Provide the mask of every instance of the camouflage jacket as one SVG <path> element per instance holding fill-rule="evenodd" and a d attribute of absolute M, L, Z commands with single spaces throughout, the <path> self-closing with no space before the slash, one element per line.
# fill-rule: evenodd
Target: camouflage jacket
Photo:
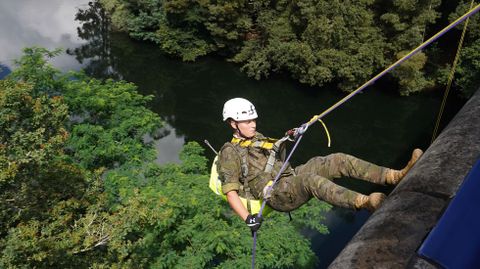
<path fill-rule="evenodd" d="M 263 190 L 265 186 L 269 181 L 274 179 L 283 164 L 281 157 L 282 154 L 276 154 L 276 159 L 271 172 L 265 172 L 266 163 L 270 154 L 270 150 L 251 146 L 247 147 L 243 147 L 238 144 L 228 142 L 220 149 L 217 168 L 220 179 L 222 182 L 222 191 L 225 194 L 231 191 L 237 191 L 241 197 L 259 199 L 263 197 Z M 281 176 L 288 176 L 293 174 L 293 170 L 289 164 Z M 251 142 L 267 138 L 257 132 Z M 246 193 L 250 193 L 251 197 L 247 197 Z"/>

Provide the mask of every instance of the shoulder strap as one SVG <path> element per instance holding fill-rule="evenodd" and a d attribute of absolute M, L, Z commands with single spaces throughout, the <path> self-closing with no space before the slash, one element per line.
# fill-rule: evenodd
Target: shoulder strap
<path fill-rule="evenodd" d="M 277 154 L 283 154 L 280 152 L 282 148 L 282 144 L 287 140 L 288 140 L 288 136 L 286 136 L 281 139 L 278 140 L 274 143 L 269 155 L 266 166 L 264 170 L 266 172 L 271 172 L 271 171 L 273 168 L 276 158 Z"/>
<path fill-rule="evenodd" d="M 278 141 L 277 139 L 269 138 L 261 138 L 257 140 L 246 140 L 234 137 L 233 137 L 230 143 L 238 145 L 243 148 L 252 147 L 265 149 L 270 150 L 274 148 L 274 144 Z"/>
<path fill-rule="evenodd" d="M 221 152 L 224 148 L 231 147 L 237 154 L 238 155 L 241 162 L 241 169 L 243 181 L 243 190 L 245 193 L 247 201 L 247 208 L 248 212 L 252 213 L 251 207 L 250 196 L 251 196 L 249 187 L 246 178 L 248 174 L 248 169 L 247 154 L 241 154 L 232 142 L 228 142 L 223 145 L 223 146 L 220 151 Z"/>
<path fill-rule="evenodd" d="M 269 150 L 269 156 L 266 165 L 264 169 L 265 172 L 271 172 L 276 159 L 277 154 L 281 153 L 280 151 L 284 142 L 289 139 L 289 135 L 284 137 L 279 140 L 265 137 L 254 141 L 250 140 L 246 140 L 234 137 L 231 140 L 230 144 L 234 145 L 238 145 L 241 147 L 246 148 L 250 147 L 261 148 Z"/>
<path fill-rule="evenodd" d="M 220 154 L 225 148 L 229 147 L 233 149 L 237 154 L 240 160 L 241 164 L 241 173 L 243 178 L 246 178 L 248 174 L 248 164 L 246 159 L 246 155 L 240 153 L 233 143 L 229 142 L 226 142 L 222 147 L 220 150 Z"/>

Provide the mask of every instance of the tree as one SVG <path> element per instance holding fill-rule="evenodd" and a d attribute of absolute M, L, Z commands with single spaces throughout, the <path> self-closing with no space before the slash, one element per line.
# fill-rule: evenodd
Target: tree
<path fill-rule="evenodd" d="M 335 82 L 342 90 L 351 90 L 362 81 L 366 80 L 371 74 L 385 62 L 383 54 L 384 42 L 380 32 L 374 25 L 374 15 L 369 9 L 373 2 L 365 1 L 344 3 L 340 1 L 312 1 L 306 0 L 291 3 L 280 1 L 274 8 L 266 7 L 258 13 L 257 24 L 260 31 L 259 37 L 245 42 L 243 49 L 234 57 L 235 61 L 244 64 L 242 68 L 251 76 L 258 78 L 269 75 L 270 71 L 288 71 L 301 82 L 314 86 L 322 86 L 330 82 Z"/>
<path fill-rule="evenodd" d="M 162 125 L 160 118 L 144 106 L 153 96 L 142 96 L 136 92 L 136 86 L 130 83 L 107 80 L 103 82 L 93 79 L 86 78 L 79 80 L 71 81 L 65 89 L 65 98 L 68 102 L 71 114 L 78 119 L 75 124 L 71 124 L 72 139 L 67 144 L 73 158 L 87 168 L 97 168 L 102 167 L 111 168 L 119 166 L 127 162 L 136 163 L 141 163 L 147 160 L 150 161 L 155 159 L 156 154 L 152 146 L 153 140 L 146 140 L 147 135 L 157 139 L 157 132 Z"/>
<path fill-rule="evenodd" d="M 55 186 L 55 182 L 50 181 L 49 175 L 51 171 L 44 171 L 47 167 L 58 169 L 70 169 L 54 158 L 61 153 L 64 143 L 69 136 L 63 125 L 67 117 L 67 109 L 61 97 L 48 98 L 45 94 L 37 97 L 32 97 L 33 88 L 30 84 L 18 83 L 8 80 L 0 80 L 0 133 L 0 186 L 1 192 L 0 196 L 1 216 L 0 234 L 4 234 L 10 225 L 22 220 L 36 217 L 41 215 L 50 199 L 55 200 L 64 195 L 75 196 L 75 192 L 65 191 L 64 186 Z M 49 196 L 44 191 L 52 186 Z"/>
<path fill-rule="evenodd" d="M 241 68 L 250 76 L 259 79 L 267 77 L 272 73 L 286 73 L 303 83 L 315 86 L 322 86 L 333 83 L 342 90 L 352 91 L 389 63 L 393 63 L 401 55 L 422 43 L 428 26 L 433 24 L 439 16 L 437 9 L 440 4 L 440 0 L 425 0 L 421 1 L 401 0 L 377 2 L 372 0 L 354 1 L 319 1 L 305 0 L 293 1 L 220 1 L 152 0 L 146 1 L 110 0 L 100 0 L 112 18 L 115 28 L 128 32 L 132 37 L 157 43 L 163 51 L 189 61 L 206 54 L 214 52 L 225 55 L 235 62 L 241 64 Z M 391 74 L 398 80 L 400 93 L 404 95 L 434 86 L 432 74 L 424 72 L 428 54 L 422 54 L 412 63 L 405 63 L 401 70 Z"/>
<path fill-rule="evenodd" d="M 183 164 L 165 166 L 149 165 L 146 170 L 126 169 L 113 171 L 107 175 L 106 182 L 109 193 L 114 194 L 114 201 L 120 201 L 121 205 L 117 219 L 131 219 L 127 224 L 129 233 L 125 234 L 125 227 L 114 227 L 123 231 L 123 236 L 112 245 L 117 246 L 111 250 L 130 254 L 126 256 L 115 255 L 123 258 L 117 262 L 127 268 L 141 261 L 145 261 L 138 267 L 167 268 L 228 268 L 245 267 L 249 265 L 252 242 L 250 232 L 242 221 L 229 209 L 227 204 L 217 196 L 212 194 L 207 185 L 208 177 L 206 173 L 206 158 L 200 155 L 204 151 L 196 142 L 187 143 L 180 155 Z M 296 231 L 297 226 L 288 224 L 288 218 L 274 212 L 265 222 L 259 234 L 257 268 L 283 268 L 287 267 L 306 268 L 313 266 L 315 259 L 307 240 Z M 318 222 L 329 207 L 322 203 L 316 202 L 315 210 L 305 211 L 302 220 L 316 224 L 315 228 L 325 232 L 325 227 Z M 144 206 L 126 206 L 131 203 L 144 203 Z"/>
<path fill-rule="evenodd" d="M 48 64 L 45 58 L 50 57 L 53 53 L 41 48 L 28 48 L 24 50 L 26 55 L 18 61 L 19 67 L 12 72 L 12 78 L 23 81 L 30 82 L 36 91 L 46 93 L 54 92 L 61 94 L 69 108 L 69 116 L 71 120 L 66 126 L 71 136 L 65 148 L 67 152 L 73 159 L 84 167 L 90 169 L 94 169 L 102 167 L 111 168 L 118 166 L 126 162 L 141 162 L 145 158 L 151 160 L 156 156 L 150 142 L 145 137 L 151 135 L 155 138 L 156 132 L 162 125 L 159 117 L 144 106 L 152 97 L 138 94 L 135 85 L 121 81 L 116 82 L 112 80 L 101 81 L 89 78 L 81 73 L 72 73 L 63 75 Z"/>
<path fill-rule="evenodd" d="M 35 47 L 23 48 L 24 56 L 19 59 L 14 61 L 16 65 L 21 67 L 13 70 L 9 77 L 15 80 L 19 80 L 31 84 L 32 88 L 32 95 L 34 96 L 46 94 L 49 95 L 58 95 L 63 82 L 57 78 L 60 74 L 60 72 L 49 64 L 48 60 L 58 55 L 62 51 L 58 49 L 51 51 L 43 48 Z"/>
<path fill-rule="evenodd" d="M 463 47 L 461 49 L 461 53 L 454 80 L 453 85 L 461 91 L 464 96 L 469 97 L 478 89 L 478 85 L 480 85 L 480 51 L 479 53 L 480 45 L 480 20 L 477 15 L 470 18 Z M 470 7 L 470 1 L 465 1 L 461 0 L 455 11 L 450 14 L 449 19 L 451 21 L 455 20 L 455 19 L 468 11 Z M 443 73 L 444 74 L 442 82 L 446 82 L 448 73 L 449 73 L 451 66 L 448 66 Z M 463 28 L 463 24 L 458 27 L 458 32 Z"/>
<path fill-rule="evenodd" d="M 393 62 L 401 58 L 422 43 L 425 39 L 427 31 L 427 26 L 432 25 L 441 14 L 435 10 L 439 7 L 441 1 L 437 0 L 411 1 L 409 0 L 397 0 L 393 1 L 386 1 L 382 5 L 380 19 L 383 23 L 380 25 L 388 43 L 387 55 Z M 393 77 L 397 78 L 399 85 L 399 90 L 401 95 L 406 95 L 434 87 L 434 80 L 425 72 L 425 68 L 428 58 L 427 54 L 420 52 L 410 59 L 403 63 L 392 72 Z"/>

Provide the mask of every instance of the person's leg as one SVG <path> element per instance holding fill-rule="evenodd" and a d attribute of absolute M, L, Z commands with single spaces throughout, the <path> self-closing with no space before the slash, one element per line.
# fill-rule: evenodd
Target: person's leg
<path fill-rule="evenodd" d="M 347 154 L 341 153 L 330 154 L 324 157 L 315 157 L 311 159 L 305 164 L 298 167 L 295 170 L 297 174 L 308 173 L 314 173 L 329 178 L 338 178 L 343 176 L 355 178 L 383 185 L 388 184 L 394 185 L 398 184 L 421 156 L 424 152 L 419 149 L 415 149 L 412 153 L 411 159 L 405 167 L 401 170 L 397 170 L 380 166 L 377 165 Z"/>
<path fill-rule="evenodd" d="M 423 151 L 420 149 L 415 149 L 412 153 L 411 158 L 407 164 L 403 169 L 399 170 L 391 169 L 387 169 L 384 174 L 386 184 L 396 185 L 403 179 L 408 172 L 423 154 Z"/>
<path fill-rule="evenodd" d="M 387 168 L 376 165 L 350 155 L 342 153 L 335 153 L 322 157 L 324 156 L 315 157 L 311 159 L 303 165 L 297 167 L 295 170 L 298 175 L 309 173 L 310 174 L 316 174 L 330 179 L 339 178 L 343 176 L 360 179 L 379 184 L 386 184 L 384 174 Z"/>
<path fill-rule="evenodd" d="M 313 197 L 324 201 L 336 206 L 347 208 L 358 209 L 365 208 L 372 211 L 378 208 L 385 198 L 385 195 L 380 193 L 373 193 L 369 196 L 358 193 L 336 184 L 324 177 L 314 174 L 301 174 L 303 175 L 282 178 L 273 189 L 272 194 L 268 202 L 270 206 L 276 210 L 281 211 L 288 212 L 296 209 L 307 202 Z"/>

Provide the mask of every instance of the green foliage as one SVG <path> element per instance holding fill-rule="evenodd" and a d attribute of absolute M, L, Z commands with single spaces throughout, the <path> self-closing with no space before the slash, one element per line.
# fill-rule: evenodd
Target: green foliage
<path fill-rule="evenodd" d="M 325 213 L 329 211 L 332 207 L 331 205 L 325 202 L 320 202 L 316 200 L 312 200 L 293 212 L 292 213 L 293 218 L 293 222 L 298 228 L 302 228 L 306 227 L 310 229 L 315 230 L 320 233 L 324 234 L 328 233 L 328 228 L 322 223 L 325 219 Z"/>
<path fill-rule="evenodd" d="M 48 59 L 57 56 L 62 51 L 59 49 L 52 51 L 50 51 L 44 48 L 35 47 L 23 48 L 24 56 L 14 62 L 20 67 L 16 69 L 9 75 L 14 79 L 23 81 L 36 86 L 33 89 L 33 96 L 40 94 L 58 94 L 58 91 L 61 86 L 62 82 L 56 79 L 60 73 L 52 65 L 48 63 Z"/>
<path fill-rule="evenodd" d="M 457 78 L 455 81 L 455 85 L 461 90 L 466 97 L 472 96 L 478 88 L 480 84 L 480 43 L 477 41 L 465 47 L 462 51 L 461 57 L 461 61 L 459 65 L 456 70 Z"/>
<path fill-rule="evenodd" d="M 207 174 L 207 167 L 206 169 L 207 158 L 202 155 L 204 153 L 204 149 L 195 142 L 190 142 L 184 145 L 183 149 L 180 154 L 180 159 L 183 163 L 182 168 L 184 173 L 192 173 Z"/>
<path fill-rule="evenodd" d="M 64 91 L 65 99 L 69 106 L 71 114 L 79 120 L 71 127 L 72 138 L 67 145 L 74 151 L 73 158 L 87 168 L 105 167 L 110 168 L 121 165 L 126 162 L 140 163 L 146 160 L 154 160 L 155 152 L 152 147 L 148 147 L 146 136 L 155 133 L 161 126 L 160 118 L 154 113 L 145 107 L 146 102 L 152 99 L 152 96 L 142 96 L 136 92 L 136 86 L 130 83 L 107 80 L 103 82 L 93 79 L 82 79 L 69 82 Z"/>
<path fill-rule="evenodd" d="M 60 171 L 64 178 L 72 168 L 56 160 L 55 156 L 60 155 L 68 135 L 63 125 L 67 116 L 67 109 L 61 97 L 48 98 L 45 94 L 37 97 L 32 96 L 33 90 L 31 84 L 19 83 L 9 80 L 0 80 L 0 135 L 0 235 L 6 232 L 11 224 L 15 223 L 22 219 L 41 218 L 49 202 L 58 200 L 67 195 L 76 196 L 77 192 L 65 190 L 67 184 L 76 185 L 82 182 L 75 182 L 76 177 L 67 178 L 64 185 L 57 185 L 51 177 L 52 173 Z"/>
<path fill-rule="evenodd" d="M 374 72 L 384 67 L 386 63 L 397 59 L 392 59 L 391 50 L 397 51 L 412 48 L 412 42 L 404 43 L 413 39 L 410 34 L 399 36 L 397 40 L 402 40 L 403 44 L 390 39 L 393 34 L 377 24 L 378 16 L 392 19 L 401 20 L 396 14 L 387 13 L 382 15 L 383 10 L 374 5 L 373 1 L 359 1 L 346 3 L 342 1 L 312 1 L 306 0 L 272 10 L 260 12 L 257 21 L 259 28 L 263 30 L 260 39 L 252 41 L 246 41 L 242 51 L 235 56 L 234 60 L 241 63 L 246 62 L 243 68 L 248 74 L 257 78 L 268 75 L 268 71 L 288 71 L 302 83 L 321 86 L 329 82 L 335 82 L 341 89 L 349 91 L 354 89 L 372 76 Z M 414 19 L 414 15 L 407 16 L 403 13 L 402 19 L 408 21 Z M 417 41 L 421 41 L 421 32 L 415 36 Z M 431 21 L 425 20 L 424 25 Z M 393 11 L 398 7 L 392 7 Z"/>
<path fill-rule="evenodd" d="M 100 82 L 79 74 L 65 76 L 48 66 L 44 60 L 33 61 L 27 58 L 50 52 L 33 48 L 21 61 L 28 64 L 21 65 L 10 79 L 0 81 L 0 126 L 2 131 L 0 139 L 0 268 L 243 268 L 249 266 L 252 240 L 249 230 L 224 201 L 213 195 L 208 187 L 207 160 L 203 155 L 203 149 L 195 142 L 187 143 L 180 154 L 181 164 L 158 165 L 152 162 L 153 145 L 143 142 L 143 138 L 158 128 L 161 120 L 143 106 L 151 98 L 140 96 L 132 84 L 110 81 Z M 320 202 L 301 209 L 302 220 L 291 226 L 285 216 L 274 213 L 265 222 L 259 233 L 257 268 L 309 268 L 314 266 L 315 258 L 308 241 L 297 231 L 304 225 L 326 233 L 326 227 L 321 224 L 322 214 L 329 208 Z M 30 74 L 41 74 L 51 72 L 56 76 L 42 76 L 25 83 Z M 63 96 L 46 96 L 53 89 Z"/>
<path fill-rule="evenodd" d="M 400 95 L 408 95 L 412 93 L 420 91 L 426 88 L 430 88 L 434 85 L 432 80 L 426 78 L 424 73 L 422 70 L 426 63 L 427 58 L 425 54 L 420 52 L 401 65 L 397 68 L 393 70 L 392 74 L 399 79 L 400 91 Z M 397 55 L 398 59 L 403 57 L 409 52 L 402 52 Z"/>
<path fill-rule="evenodd" d="M 112 13 L 112 22 L 116 28 L 123 29 L 127 29 L 131 36 L 138 39 L 154 41 L 165 51 L 169 53 L 181 56 L 186 61 L 193 60 L 199 56 L 205 55 L 212 51 L 213 45 L 202 38 L 201 22 L 206 20 L 202 15 L 205 9 L 196 3 L 196 1 L 170 1 L 148 0 L 138 2 L 126 0 L 107 0 L 102 2 L 107 9 Z"/>
<path fill-rule="evenodd" d="M 83 213 L 93 206 L 85 201 L 87 199 L 80 199 L 72 197 L 54 203 L 50 198 L 50 204 L 42 219 L 32 218 L 23 221 L 11 228 L 6 236 L 0 240 L 0 267 L 5 268 L 88 268 L 92 258 L 99 255 L 90 255 L 83 253 L 91 246 L 99 243 L 98 238 L 107 228 L 103 223 L 100 230 L 96 220 L 101 218 L 96 215 L 92 218 L 93 214 L 89 212 L 85 214 Z M 65 173 L 69 171 L 57 171 Z"/>
<path fill-rule="evenodd" d="M 480 20 L 477 15 L 470 18 L 463 47 L 461 49 L 461 56 L 457 67 L 453 84 L 462 92 L 464 96 L 469 97 L 477 90 L 480 84 L 480 54 L 479 50 L 480 46 Z M 462 0 L 455 11 L 450 16 L 450 21 L 454 20 L 468 11 L 470 7 L 470 1 L 464 1 Z M 450 65 L 444 73 L 445 74 L 449 73 Z M 459 27 L 459 31 L 464 28 L 462 23 Z M 447 74 L 444 77 L 444 81 L 446 81 Z"/>
<path fill-rule="evenodd" d="M 437 10 L 441 0 L 430 0 L 414 1 L 408 0 L 380 1 L 367 0 L 359 1 L 323 1 L 301 0 L 292 2 L 284 1 L 238 1 L 148 0 L 143 1 L 117 0 L 99 0 L 109 13 L 116 28 L 128 32 L 132 37 L 155 42 L 167 53 L 179 56 L 188 61 L 215 51 L 230 56 L 233 61 L 242 65 L 242 70 L 252 77 L 260 79 L 274 73 L 287 73 L 302 83 L 314 86 L 322 86 L 328 83 L 336 84 L 342 90 L 351 91 L 391 63 L 400 55 L 416 47 L 424 40 L 427 27 L 433 24 L 440 14 Z M 398 81 L 401 95 L 406 95 L 433 86 L 433 80 L 424 70 L 427 54 L 423 54 L 411 62 L 404 63 L 400 70 L 392 74 Z"/>
<path fill-rule="evenodd" d="M 118 244 L 118 250 L 130 254 L 118 263 L 126 267 L 139 263 L 139 257 L 149 257 L 141 267 L 164 268 L 218 268 L 248 267 L 252 242 L 250 233 L 241 220 L 233 214 L 226 203 L 208 190 L 205 158 L 199 154 L 203 151 L 197 143 L 191 142 L 186 145 L 181 154 L 183 162 L 180 166 L 172 164 L 162 167 L 151 165 L 142 170 L 115 171 L 109 174 L 106 180 L 112 193 L 118 193 L 118 201 L 136 202 L 141 197 L 150 197 L 143 205 L 133 208 L 128 204 L 121 203 L 119 219 L 127 218 L 137 224 L 129 223 L 130 231 L 112 245 Z M 279 214 L 274 214 L 266 220 L 259 235 L 257 268 L 283 268 L 287 267 L 304 268 L 311 267 L 315 260 L 314 255 L 309 248 L 309 242 L 296 231 L 294 226 L 288 224 L 288 218 Z M 133 210 L 127 213 L 122 210 Z M 123 231 L 122 227 L 114 227 Z M 129 239 L 127 245 L 125 238 Z M 306 213 L 305 216 L 313 216 Z"/>
<path fill-rule="evenodd" d="M 187 62 L 213 52 L 229 57 L 231 61 L 238 63 L 246 74 L 257 79 L 265 78 L 274 73 L 287 74 L 302 83 L 314 86 L 334 85 L 345 91 L 352 91 L 400 57 L 415 48 L 431 35 L 433 30 L 444 26 L 444 19 L 451 11 L 450 20 L 456 19 L 467 11 L 469 1 L 461 0 L 455 11 L 441 10 L 444 14 L 440 13 L 441 0 L 347 1 L 304 0 L 292 1 L 267 1 L 159 0 L 99 0 L 108 12 L 116 29 L 127 32 L 134 38 L 151 41 L 157 44 L 166 53 L 180 57 Z M 401 96 L 436 87 L 441 87 L 451 52 L 447 50 L 428 49 L 404 63 L 389 75 L 396 79 Z M 473 92 L 478 84 L 478 57 L 475 46 L 480 38 L 477 16 L 473 16 L 466 42 L 455 85 L 467 96 Z M 448 50 L 453 46 L 446 45 Z"/>
<path fill-rule="evenodd" d="M 392 50 L 391 53 L 395 54 L 407 49 L 413 49 L 424 41 L 426 29 L 429 24 L 433 24 L 440 14 L 436 10 L 439 6 L 441 2 L 440 0 L 422 0 L 418 1 L 406 0 L 395 0 L 393 1 L 384 1 L 383 0 L 379 19 L 384 23 L 379 25 L 386 37 L 390 40 L 389 44 Z"/>
<path fill-rule="evenodd" d="M 72 225 L 77 210 L 82 210 L 88 202 L 86 190 L 88 183 L 85 172 L 74 165 L 61 161 L 64 144 L 68 137 L 64 124 L 69 113 L 62 97 L 48 97 L 39 90 L 34 90 L 32 85 L 7 79 L 0 81 L 0 133 L 0 260 L 0 268 L 10 268 L 14 265 L 25 268 L 46 268 L 52 259 L 59 259 L 64 255 L 60 249 L 65 243 L 66 239 L 59 236 L 60 227 Z"/>
<path fill-rule="evenodd" d="M 37 168 L 50 162 L 54 154 L 62 148 L 64 142 L 68 135 L 63 126 L 67 116 L 67 108 L 60 97 L 50 98 L 45 95 L 40 96 L 36 98 L 32 97 L 33 90 L 31 85 L 7 80 L 0 80 L 0 127 L 1 131 L 0 142 L 0 167 L 3 172 L 0 176 L 0 184 L 7 182 L 15 178 L 19 172 L 26 175 L 33 174 Z M 29 171 L 25 168 L 31 168 L 34 170 Z"/>
<path fill-rule="evenodd" d="M 138 163 L 155 158 L 155 150 L 146 142 L 148 134 L 157 137 L 156 132 L 162 125 L 159 116 L 144 107 L 153 96 L 143 96 L 137 93 L 135 85 L 121 81 L 117 82 L 111 80 L 101 81 L 89 78 L 80 73 L 75 73 L 63 75 L 46 63 L 45 56 L 49 56 L 53 53 L 40 48 L 25 49 L 26 53 L 18 62 L 22 63 L 12 74 L 12 78 L 32 83 L 33 87 L 38 92 L 50 92 L 54 89 L 58 94 L 62 94 L 69 109 L 70 123 L 66 126 L 72 135 L 67 142 L 66 149 L 74 161 L 89 169 L 96 169 L 102 167 L 110 168 L 117 167 L 127 162 Z"/>

